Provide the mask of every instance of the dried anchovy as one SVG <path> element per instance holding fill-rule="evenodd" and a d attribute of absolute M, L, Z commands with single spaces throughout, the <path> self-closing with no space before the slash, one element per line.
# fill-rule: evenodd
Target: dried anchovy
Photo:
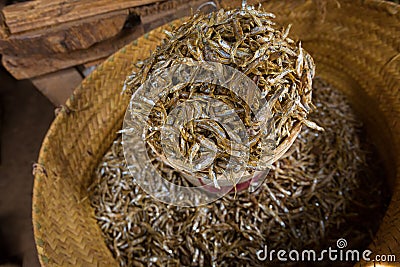
<path fill-rule="evenodd" d="M 272 122 L 276 136 L 275 141 L 277 146 L 284 143 L 285 139 L 289 137 L 294 127 L 300 123 L 318 130 L 323 129 L 307 119 L 308 115 L 314 108 L 312 101 L 312 80 L 314 76 L 315 66 L 312 58 L 301 46 L 288 37 L 290 25 L 285 29 L 275 29 L 273 19 L 275 15 L 247 6 L 240 9 L 226 11 L 222 9 L 217 12 L 206 14 L 196 14 L 179 27 L 171 32 L 166 32 L 167 37 L 149 58 L 140 63 L 141 67 L 127 79 L 124 90 L 132 94 L 148 79 L 149 75 L 155 72 L 160 72 L 181 63 L 183 58 L 198 61 L 211 61 L 228 65 L 242 72 L 255 82 L 265 98 L 270 104 L 273 117 Z M 261 147 L 265 147 L 261 142 L 263 133 L 249 108 L 241 98 L 223 87 L 207 84 L 179 84 L 173 87 L 172 93 L 163 96 L 156 105 L 148 121 L 149 129 L 146 141 L 155 157 L 167 164 L 171 164 L 162 157 L 162 147 L 160 139 L 160 129 L 166 119 L 166 115 L 175 107 L 177 103 L 186 101 L 192 98 L 211 97 L 221 100 L 239 115 L 250 135 L 250 157 L 247 163 L 247 172 L 252 173 L 260 158 Z M 204 120 L 201 127 L 196 121 L 189 130 L 189 125 L 182 125 L 182 139 L 178 148 L 184 156 L 189 156 L 193 160 L 200 157 L 199 149 L 200 139 L 205 140 L 200 146 L 206 143 L 218 148 L 221 153 L 217 153 L 214 164 L 203 170 L 210 180 L 222 173 L 222 166 L 227 164 L 229 160 L 229 153 L 223 153 L 230 150 L 229 140 L 223 136 L 222 131 L 217 131 L 212 123 Z M 215 186 L 219 186 L 214 178 Z M 174 148 L 178 144 L 171 144 Z"/>
<path fill-rule="evenodd" d="M 315 132 L 305 127 L 291 148 L 280 160 L 275 163 L 265 182 L 259 190 L 251 194 L 246 191 L 238 192 L 236 198 L 231 194 L 211 204 L 195 208 L 184 208 L 160 203 L 145 193 L 134 182 L 124 162 L 120 136 L 114 143 L 104 157 L 95 174 L 94 182 L 89 189 L 91 202 L 95 210 L 95 216 L 102 231 L 107 245 L 122 266 L 264 266 L 265 262 L 257 261 L 256 252 L 268 244 L 268 249 L 300 249 L 304 248 L 325 249 L 329 246 L 334 247 L 337 238 L 346 238 L 349 242 L 349 248 L 365 248 L 372 238 L 370 234 L 375 232 L 385 209 L 385 202 L 382 179 L 378 179 L 377 174 L 369 168 L 369 155 L 372 150 L 361 141 L 361 124 L 352 111 L 343 94 L 328 85 L 318 78 L 314 84 L 314 95 L 317 111 L 312 114 L 311 118 L 327 130 L 323 132 Z M 160 164 L 159 168 L 177 184 L 187 185 L 186 181 L 170 169 Z"/>

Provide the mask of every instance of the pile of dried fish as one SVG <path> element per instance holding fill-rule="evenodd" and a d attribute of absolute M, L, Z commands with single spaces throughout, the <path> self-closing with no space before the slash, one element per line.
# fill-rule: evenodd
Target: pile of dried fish
<path fill-rule="evenodd" d="M 116 140 L 98 167 L 93 184 L 90 188 L 91 203 L 95 209 L 95 216 L 103 232 L 106 243 L 121 266 L 202 266 L 256 266 L 266 264 L 257 260 L 256 252 L 267 245 L 269 249 L 299 249 L 304 248 L 325 249 L 329 246 L 334 247 L 337 238 L 346 238 L 351 248 L 365 248 L 379 224 L 384 212 L 383 183 L 368 167 L 370 149 L 361 140 L 360 133 L 361 125 L 342 94 L 322 81 L 318 79 L 314 82 L 314 101 L 318 109 L 310 117 L 327 130 L 323 132 L 318 132 L 305 128 L 290 149 L 281 160 L 275 163 L 265 182 L 259 190 L 251 194 L 246 191 L 239 192 L 237 196 L 228 195 L 210 205 L 194 208 L 184 208 L 160 203 L 144 192 L 134 183 L 125 164 L 120 137 Z M 172 179 L 179 183 L 183 183 L 183 179 L 175 173 L 167 170 Z"/>
<path fill-rule="evenodd" d="M 129 77 L 125 84 L 125 90 L 133 94 L 155 71 L 159 72 L 186 62 L 204 61 L 220 63 L 237 69 L 254 81 L 271 107 L 272 123 L 275 135 L 276 155 L 292 144 L 284 141 L 298 134 L 302 123 L 314 129 L 321 130 L 316 124 L 306 119 L 314 107 L 312 103 L 312 82 L 315 66 L 312 58 L 301 46 L 288 37 L 290 26 L 281 30 L 274 28 L 274 15 L 248 6 L 242 8 L 228 11 L 221 10 L 210 14 L 196 14 L 172 32 L 167 32 L 167 37 L 148 59 L 140 63 L 140 69 Z M 220 86 L 209 84 L 191 84 L 181 83 L 174 86 L 170 93 L 160 97 L 153 110 L 152 117 L 147 120 L 148 130 L 146 141 L 151 155 L 174 167 L 172 163 L 164 160 L 160 132 L 171 110 L 179 103 L 192 99 L 198 99 L 210 97 L 222 101 L 239 116 L 247 129 L 249 141 L 249 158 L 246 171 L 252 173 L 259 162 L 261 150 L 266 146 L 261 142 L 264 132 L 248 105 L 239 96 Z M 202 119 L 181 126 L 181 138 L 178 148 L 183 155 L 193 161 L 201 156 L 199 152 L 201 146 L 220 151 L 212 164 L 201 171 L 200 177 L 214 178 L 214 184 L 218 187 L 216 180 L 223 172 L 229 161 L 229 141 L 223 129 L 214 121 Z M 158 79 L 167 79 L 160 74 Z"/>

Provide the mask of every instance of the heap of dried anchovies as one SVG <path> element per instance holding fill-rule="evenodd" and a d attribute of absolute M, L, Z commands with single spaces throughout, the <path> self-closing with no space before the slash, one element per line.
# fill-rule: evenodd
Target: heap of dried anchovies
<path fill-rule="evenodd" d="M 247 6 L 242 8 L 228 11 L 221 10 L 207 15 L 196 14 L 173 32 L 166 32 L 168 36 L 149 58 L 140 63 L 140 70 L 132 74 L 125 83 L 125 90 L 133 94 L 154 71 L 162 71 L 188 60 L 217 62 L 237 69 L 254 81 L 271 107 L 276 143 L 277 147 L 297 129 L 303 124 L 315 129 L 322 130 L 314 123 L 306 119 L 314 107 L 312 103 L 312 82 L 315 66 L 312 58 L 301 46 L 288 37 L 290 27 L 280 30 L 274 28 L 275 23 L 271 20 L 275 15 Z M 222 101 L 239 115 L 249 134 L 250 154 L 247 171 L 252 172 L 259 162 L 261 147 L 265 147 L 260 141 L 263 134 L 249 107 L 242 99 L 223 87 L 207 84 L 199 84 L 187 85 L 184 83 L 175 85 L 172 93 L 161 97 L 153 110 L 152 116 L 148 121 L 149 128 L 146 140 L 151 154 L 161 160 L 162 150 L 160 129 L 166 120 L 166 116 L 177 104 L 193 98 L 211 97 Z M 229 161 L 229 140 L 220 125 L 214 121 L 204 119 L 183 125 L 180 130 L 182 134 L 178 148 L 184 156 L 193 160 L 200 157 L 198 152 L 203 145 L 217 148 L 222 151 L 208 168 L 204 169 L 202 177 L 214 178 L 221 174 Z M 218 187 L 218 183 L 214 180 L 214 184 Z M 166 164 L 172 164 L 164 160 Z"/>
<path fill-rule="evenodd" d="M 95 216 L 104 234 L 106 243 L 121 266 L 202 266 L 256 266 L 266 264 L 257 260 L 256 252 L 267 245 L 269 249 L 290 249 L 335 247 L 335 243 L 338 238 L 347 238 L 350 248 L 365 248 L 376 230 L 385 209 L 382 194 L 382 179 L 377 179 L 377 174 L 367 168 L 369 150 L 360 141 L 360 123 L 355 116 L 343 95 L 317 78 L 314 84 L 314 100 L 318 108 L 311 118 L 325 128 L 326 132 L 317 132 L 304 128 L 295 143 L 279 162 L 275 163 L 266 181 L 259 190 L 251 194 L 246 191 L 239 192 L 236 198 L 229 195 L 209 205 L 195 208 L 184 208 L 160 203 L 144 192 L 134 183 L 124 162 L 121 143 L 121 137 L 117 139 L 98 167 L 94 181 L 90 189 L 91 202 L 95 210 Z M 165 169 L 176 183 L 186 183 L 178 174 Z"/>

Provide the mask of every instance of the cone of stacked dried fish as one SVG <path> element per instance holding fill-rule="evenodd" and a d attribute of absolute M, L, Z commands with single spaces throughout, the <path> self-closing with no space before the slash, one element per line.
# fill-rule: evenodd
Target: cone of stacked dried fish
<path fill-rule="evenodd" d="M 147 120 L 148 129 L 146 140 L 150 155 L 163 164 L 178 169 L 175 165 L 164 156 L 161 141 L 161 130 L 165 124 L 167 115 L 179 104 L 192 99 L 202 99 L 213 98 L 223 102 L 239 116 L 247 131 L 249 143 L 249 158 L 245 166 L 250 178 L 261 165 L 265 168 L 281 157 L 292 144 L 304 125 L 319 130 L 323 129 L 307 119 L 314 106 L 312 102 L 312 80 L 315 68 L 313 58 L 297 43 L 288 37 L 290 26 L 280 30 L 273 21 L 273 14 L 244 5 L 242 9 L 238 9 L 226 11 L 222 10 L 208 14 L 195 14 L 179 27 L 170 32 L 166 32 L 167 37 L 151 56 L 139 64 L 139 70 L 131 75 L 125 83 L 125 90 L 132 95 L 155 72 L 159 72 L 186 62 L 215 62 L 234 68 L 244 74 L 256 84 L 262 96 L 268 103 L 272 117 L 270 123 L 274 133 L 273 148 L 271 159 L 263 163 L 260 155 L 267 145 L 262 142 L 265 133 L 246 102 L 240 96 L 221 86 L 205 83 L 191 84 L 179 83 L 168 94 L 164 94 L 155 105 L 152 114 Z M 202 149 L 214 149 L 216 156 L 213 163 L 199 171 L 186 176 L 193 184 L 197 180 L 212 184 L 217 188 L 224 183 L 221 177 L 232 155 L 229 151 L 229 133 L 215 121 L 204 118 L 180 126 L 181 141 L 171 144 L 192 162 L 200 158 Z M 190 179 L 193 175 L 197 179 Z"/>

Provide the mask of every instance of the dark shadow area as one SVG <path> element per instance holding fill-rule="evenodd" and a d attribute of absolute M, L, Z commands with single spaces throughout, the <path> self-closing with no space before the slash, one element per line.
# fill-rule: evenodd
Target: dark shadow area
<path fill-rule="evenodd" d="M 33 0 L 6 0 L 5 4 L 8 5 L 16 4 L 18 3 L 31 1 Z"/>
<path fill-rule="evenodd" d="M 33 181 L 32 164 L 36 162 L 41 144 L 49 126 L 54 118 L 54 107 L 41 93 L 37 91 L 29 81 L 17 81 L 7 73 L 4 69 L 0 66 L 0 104 L 1 114 L 0 129 L 1 133 L 0 138 L 1 157 L 0 170 L 0 264 L 10 263 L 30 267 L 40 266 L 38 259 L 34 241 L 31 214 Z"/>

